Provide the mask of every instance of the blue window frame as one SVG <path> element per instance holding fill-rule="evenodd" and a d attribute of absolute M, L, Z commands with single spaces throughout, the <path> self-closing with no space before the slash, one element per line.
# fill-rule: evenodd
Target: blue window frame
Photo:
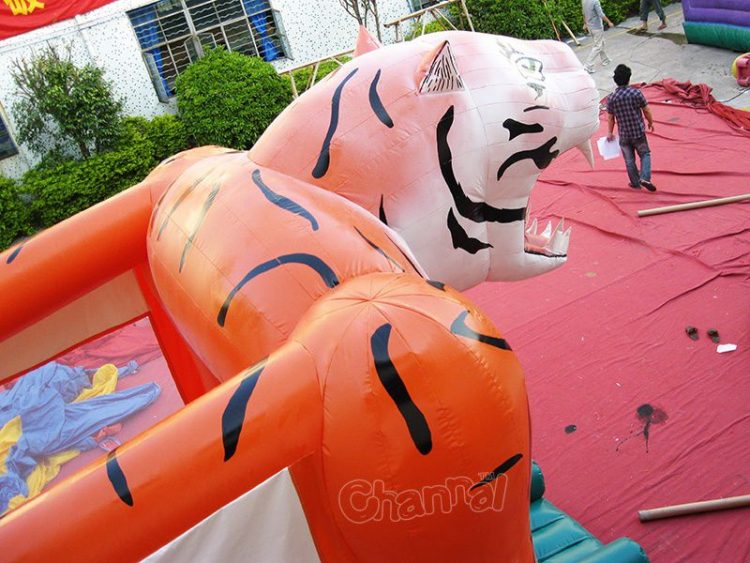
<path fill-rule="evenodd" d="M 228 50 L 262 58 L 267 61 L 273 61 L 287 56 L 284 37 L 278 12 L 272 9 L 268 0 L 162 0 L 133 10 L 128 14 L 158 96 L 163 102 L 174 95 L 174 82 L 177 75 L 203 54 L 205 48 L 222 46 Z"/>
<path fill-rule="evenodd" d="M 18 150 L 1 115 L 0 118 L 0 160 L 18 154 Z"/>

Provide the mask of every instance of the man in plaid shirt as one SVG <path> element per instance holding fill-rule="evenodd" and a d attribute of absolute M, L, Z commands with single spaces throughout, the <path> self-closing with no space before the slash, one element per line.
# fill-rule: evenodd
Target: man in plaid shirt
<path fill-rule="evenodd" d="M 607 104 L 607 108 L 609 115 L 607 140 L 614 140 L 614 127 L 616 121 L 618 127 L 619 143 L 622 150 L 630 182 L 630 187 L 638 189 L 642 186 L 651 191 L 656 191 L 656 187 L 651 181 L 651 162 L 650 149 L 647 141 L 643 118 L 645 116 L 650 131 L 654 130 L 653 119 L 650 109 L 643 93 L 638 89 L 629 86 L 631 74 L 631 69 L 623 64 L 619 64 L 614 71 L 614 80 L 618 87 L 609 97 Z M 640 159 L 641 169 L 640 174 L 635 161 L 636 151 Z"/>

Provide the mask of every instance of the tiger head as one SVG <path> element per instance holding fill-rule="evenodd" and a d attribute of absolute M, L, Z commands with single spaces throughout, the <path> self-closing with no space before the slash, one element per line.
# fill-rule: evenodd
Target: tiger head
<path fill-rule="evenodd" d="M 295 101 L 276 119 L 249 154 L 252 161 L 335 192 L 369 210 L 402 235 L 429 275 L 463 290 L 486 280 L 516 280 L 540 274 L 564 264 L 571 231 L 559 227 L 537 232 L 535 221 L 529 220 L 529 200 L 537 177 L 559 154 L 578 146 L 592 163 L 590 137 L 598 126 L 598 91 L 569 46 L 554 41 L 526 41 L 479 33 L 453 31 L 427 35 L 414 40 L 382 47 L 361 31 L 356 56 Z"/>

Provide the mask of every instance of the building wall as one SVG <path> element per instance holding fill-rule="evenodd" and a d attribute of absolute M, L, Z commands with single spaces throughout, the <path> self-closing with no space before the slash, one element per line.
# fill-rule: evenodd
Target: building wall
<path fill-rule="evenodd" d="M 88 13 L 17 36 L 0 41 L 0 76 L 5 77 L 0 82 L 0 112 L 14 139 L 16 135 L 11 109 L 16 97 L 14 84 L 9 75 L 13 61 L 32 57 L 48 45 L 59 47 L 70 45 L 73 61 L 78 65 L 92 63 L 103 69 L 106 78 L 113 83 L 115 95 L 124 99 L 124 114 L 143 116 L 149 118 L 176 110 L 174 99 L 166 103 L 159 101 L 142 57 L 140 48 L 126 11 L 154 2 L 152 0 L 118 0 Z M 313 61 L 331 54 L 352 48 L 356 42 L 357 23 L 343 8 L 338 0 L 271 0 L 271 6 L 280 12 L 290 51 L 290 57 L 272 63 L 280 70 Z M 20 144 L 18 155 L 0 161 L 0 174 L 18 178 L 39 159 Z M 381 24 L 413 11 L 409 0 L 379 0 Z M 392 31 L 383 31 L 383 41 L 390 44 L 395 38 Z"/>

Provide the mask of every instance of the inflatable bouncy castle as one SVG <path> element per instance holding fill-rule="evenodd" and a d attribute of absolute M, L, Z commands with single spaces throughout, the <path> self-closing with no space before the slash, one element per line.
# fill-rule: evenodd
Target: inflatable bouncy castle
<path fill-rule="evenodd" d="M 694 43 L 715 46 L 742 52 L 750 50 L 750 0 L 682 0 L 683 11 L 685 20 L 683 25 L 686 36 L 690 43 Z"/>
<path fill-rule="evenodd" d="M 638 546 L 625 539 L 606 548 L 544 499 L 540 472 L 531 481 L 530 421 L 523 374 L 509 344 L 481 311 L 457 291 L 487 280 L 515 280 L 543 273 L 565 263 L 571 233 L 563 224 L 539 227 L 528 209 L 535 178 L 561 153 L 577 146 L 591 159 L 590 136 L 598 127 L 598 94 L 593 82 L 567 46 L 456 31 L 383 48 L 361 31 L 356 57 L 286 108 L 249 153 L 207 146 L 166 159 L 140 184 L 4 252 L 0 264 L 0 380 L 15 389 L 16 376 L 114 328 L 148 316 L 185 407 L 53 489 L 9 511 L 0 522 L 4 560 L 169 561 L 533 561 L 546 559 L 645 560 Z"/>

